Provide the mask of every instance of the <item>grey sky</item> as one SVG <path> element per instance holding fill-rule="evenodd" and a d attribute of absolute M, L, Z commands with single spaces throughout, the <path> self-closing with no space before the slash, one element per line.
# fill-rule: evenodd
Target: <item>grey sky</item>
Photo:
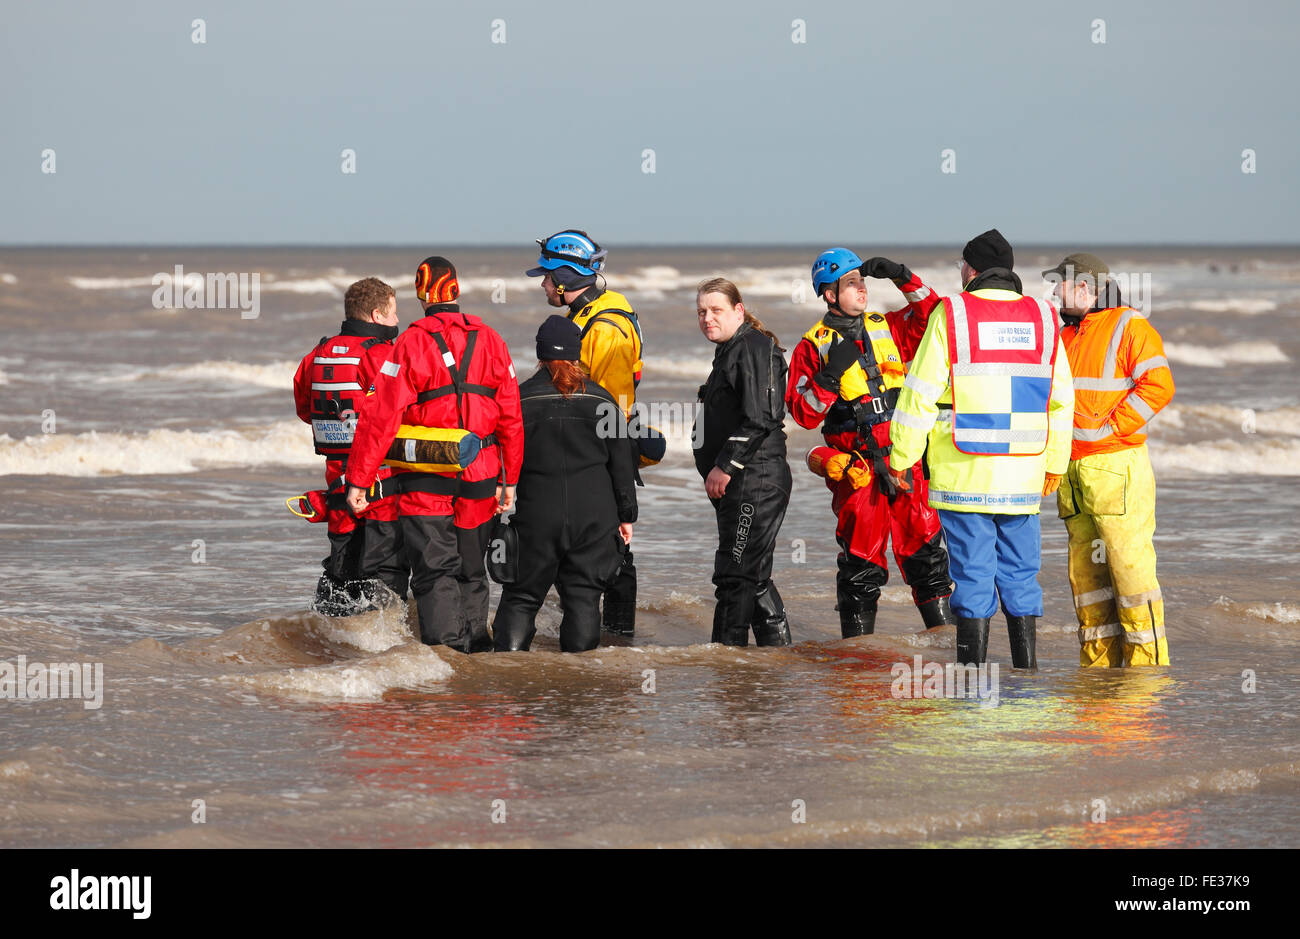
<path fill-rule="evenodd" d="M 960 242 L 995 225 L 1014 242 L 1298 242 L 1300 4 L 1251 0 L 1231 4 L 1081 0 L 992 3 L 687 2 L 603 3 L 228 2 L 56 3 L 12 4 L 0 40 L 0 243 L 523 243 L 567 225 L 586 227 L 607 243 Z M 357 173 L 341 173 L 342 149 L 356 150 Z M 206 44 L 191 42 L 191 20 L 206 20 Z M 55 149 L 57 173 L 41 173 L 43 149 Z M 1256 151 L 1257 173 L 1242 173 L 1242 150 Z M 943 149 L 955 150 L 956 173 L 941 173 Z M 807 43 L 791 42 L 794 19 L 805 20 Z M 643 149 L 654 148 L 656 173 L 642 173 Z M 496 18 L 505 20 L 505 44 L 491 42 Z M 1093 43 L 1095 19 L 1105 20 L 1106 43 Z"/>

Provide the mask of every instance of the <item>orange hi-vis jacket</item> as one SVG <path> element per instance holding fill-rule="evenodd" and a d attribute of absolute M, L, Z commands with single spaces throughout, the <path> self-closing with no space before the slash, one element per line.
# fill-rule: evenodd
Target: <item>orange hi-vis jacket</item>
<path fill-rule="evenodd" d="M 1075 394 L 1075 416 L 1071 460 L 1136 447 L 1145 442 L 1147 423 L 1174 397 L 1175 386 L 1159 333 L 1138 310 L 1121 306 L 1091 312 L 1077 325 L 1063 328 L 1060 335 L 1069 359 Z"/>

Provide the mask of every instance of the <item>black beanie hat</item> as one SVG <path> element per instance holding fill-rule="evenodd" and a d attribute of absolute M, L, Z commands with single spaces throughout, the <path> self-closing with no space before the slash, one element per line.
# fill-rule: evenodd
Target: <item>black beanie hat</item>
<path fill-rule="evenodd" d="M 579 359 L 581 342 L 579 329 L 570 319 L 557 314 L 548 317 L 539 328 L 536 339 L 536 356 L 539 362 L 549 360 L 560 360 L 575 361 Z"/>
<path fill-rule="evenodd" d="M 997 229 L 991 229 L 970 240 L 963 249 L 962 257 L 975 271 L 982 272 L 995 268 L 1013 269 L 1014 257 L 1012 247 Z"/>
<path fill-rule="evenodd" d="M 579 288 L 585 288 L 595 283 L 596 279 L 595 275 L 583 275 L 570 268 L 563 266 L 547 272 L 551 275 L 553 281 L 564 288 L 566 292 L 575 291 Z"/>

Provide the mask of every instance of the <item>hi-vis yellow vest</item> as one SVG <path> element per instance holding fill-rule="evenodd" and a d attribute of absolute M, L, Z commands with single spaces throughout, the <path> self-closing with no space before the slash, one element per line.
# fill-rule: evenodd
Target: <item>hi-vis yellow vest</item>
<path fill-rule="evenodd" d="M 1013 302 L 990 300 L 965 293 L 945 298 L 950 355 L 954 447 L 961 453 L 1024 456 L 1038 456 L 1045 452 L 1048 440 L 1048 412 L 1058 339 L 1055 311 L 1046 302 L 1027 296 Z"/>
<path fill-rule="evenodd" d="M 641 379 L 643 344 L 639 323 L 627 298 L 618 292 L 607 290 L 569 319 L 580 329 L 582 345 L 581 360 L 593 379 L 608 391 L 629 415 L 635 402 L 636 388 Z M 623 339 L 613 341 L 605 338 L 603 334 L 590 335 L 595 322 L 605 323 L 614 327 Z M 628 348 L 626 352 L 619 348 L 625 344 Z M 610 361 L 615 358 L 627 361 Z"/>
<path fill-rule="evenodd" d="M 866 394 L 883 400 L 885 391 L 902 387 L 906 376 L 905 368 L 886 319 L 882 314 L 864 313 L 864 326 L 865 336 L 880 379 L 873 379 L 868 372 L 871 363 L 865 352 L 840 378 L 840 397 L 851 403 Z M 820 362 L 824 366 L 832 346 L 843 339 L 839 332 L 819 321 L 803 335 L 816 347 Z"/>

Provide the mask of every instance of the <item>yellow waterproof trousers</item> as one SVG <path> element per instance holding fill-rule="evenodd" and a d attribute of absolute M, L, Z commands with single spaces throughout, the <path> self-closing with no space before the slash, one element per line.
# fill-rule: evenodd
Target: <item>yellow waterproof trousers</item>
<path fill-rule="evenodd" d="M 1079 625 L 1081 666 L 1140 666 L 1169 664 L 1162 595 L 1156 576 L 1156 558 L 1152 539 L 1155 531 L 1155 485 L 1146 445 L 1095 455 L 1071 461 L 1058 493 L 1059 512 L 1069 534 L 1068 569 Z"/>

